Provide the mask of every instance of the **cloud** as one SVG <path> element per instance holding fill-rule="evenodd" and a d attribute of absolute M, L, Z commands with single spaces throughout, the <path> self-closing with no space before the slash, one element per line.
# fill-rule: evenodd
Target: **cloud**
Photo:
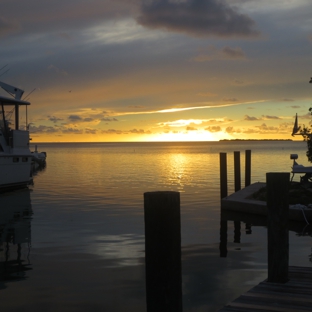
<path fill-rule="evenodd" d="M 37 0 L 21 1 L 23 0 L 12 0 L 5 3 L 1 8 L 1 12 L 7 19 L 0 18 L 3 20 L 0 24 L 0 33 L 8 30 L 17 28 L 11 21 L 18 20 L 21 26 L 17 29 L 22 33 L 40 33 L 53 32 L 54 34 L 63 33 L 69 34 L 72 30 L 79 30 L 91 27 L 98 23 L 130 17 L 138 14 L 140 0 L 101 0 L 91 0 L 87 1 L 81 0 L 70 1 L 64 0 L 46 0 L 44 3 Z"/>
<path fill-rule="evenodd" d="M 262 114 L 263 119 L 281 119 L 281 118 L 277 116 L 263 115 Z"/>
<path fill-rule="evenodd" d="M 59 34 L 58 32 L 58 36 L 61 38 L 66 40 L 67 41 L 68 41 L 72 39 L 70 35 L 68 33 L 64 32 L 60 32 Z"/>
<path fill-rule="evenodd" d="M 120 134 L 124 133 L 122 130 L 110 129 L 106 130 L 102 130 L 101 133 L 104 134 Z"/>
<path fill-rule="evenodd" d="M 253 134 L 258 133 L 260 132 L 256 129 L 250 128 L 246 129 L 244 129 L 243 132 L 245 134 Z"/>
<path fill-rule="evenodd" d="M 145 106 L 135 105 L 129 105 L 128 108 L 141 108 L 139 109 L 144 108 L 145 108 Z"/>
<path fill-rule="evenodd" d="M 54 116 L 48 116 L 48 120 L 54 122 L 52 123 L 57 123 L 58 121 L 62 121 L 63 119 L 62 118 L 58 118 Z"/>
<path fill-rule="evenodd" d="M 129 130 L 128 132 L 138 134 L 142 134 L 147 133 L 145 130 L 141 129 L 131 129 L 133 130 Z M 148 133 L 150 133 L 149 130 Z"/>
<path fill-rule="evenodd" d="M 208 131 L 211 132 L 220 132 L 222 130 L 220 126 L 210 126 L 204 129 Z"/>
<path fill-rule="evenodd" d="M 217 94 L 209 92 L 201 92 L 203 93 L 198 93 L 197 96 L 208 97 L 212 97 L 217 96 Z"/>
<path fill-rule="evenodd" d="M 101 119 L 101 121 L 110 122 L 117 122 L 119 121 L 115 118 L 109 118 L 105 117 Z"/>
<path fill-rule="evenodd" d="M 245 58 L 245 54 L 242 50 L 242 49 L 238 47 L 234 48 L 228 47 L 224 47 L 222 50 L 222 54 L 228 59 L 243 59 Z"/>
<path fill-rule="evenodd" d="M 72 122 L 77 122 L 78 120 L 78 122 L 82 121 L 82 118 L 80 116 L 76 115 L 71 115 L 67 117 L 69 118 L 68 119 Z"/>
<path fill-rule="evenodd" d="M 84 132 L 87 134 L 97 134 L 98 130 L 96 129 L 86 128 Z"/>
<path fill-rule="evenodd" d="M 199 62 L 209 61 L 216 60 L 233 60 L 246 59 L 246 58 L 245 54 L 241 48 L 239 47 L 232 48 L 227 46 L 219 50 L 215 47 L 214 46 L 210 46 L 210 47 L 203 49 L 199 50 L 199 55 L 194 58 L 193 60 Z"/>
<path fill-rule="evenodd" d="M 80 122 L 78 123 L 84 122 L 88 123 L 92 122 L 99 123 L 100 121 L 107 122 L 115 122 L 119 121 L 115 118 L 105 117 L 104 118 L 102 114 L 94 114 L 84 118 L 83 118 L 79 115 L 73 114 L 68 116 L 68 120 L 73 123 L 75 123 Z"/>
<path fill-rule="evenodd" d="M 245 82 L 241 80 L 237 79 L 234 79 L 233 84 L 236 85 L 241 85 L 245 84 Z"/>
<path fill-rule="evenodd" d="M 210 109 L 215 108 L 226 107 L 242 105 L 249 104 L 262 103 L 268 101 L 262 99 L 260 100 L 244 102 L 236 102 L 239 101 L 235 98 L 225 98 L 222 100 L 229 103 L 209 102 L 201 102 L 193 103 L 195 102 L 189 103 L 182 103 L 176 106 L 182 106 L 184 107 L 179 107 L 156 110 L 152 109 L 151 110 L 135 112 L 136 111 L 117 112 L 115 111 L 114 113 L 110 112 L 111 115 L 114 114 L 114 116 L 138 115 L 141 114 L 141 115 L 146 114 L 156 114 L 160 113 L 164 114 L 169 113 L 173 113 L 191 110 L 196 110 L 208 108 Z M 191 105 L 196 105 L 194 104 L 200 105 L 202 106 L 188 106 Z M 235 102 L 237 103 L 232 103 Z M 211 105 L 206 105 L 209 104 Z"/>
<path fill-rule="evenodd" d="M 242 38 L 255 37 L 259 37 L 259 32 L 254 29 L 256 23 L 248 16 L 238 12 L 235 8 L 228 5 L 225 1 L 211 0 L 144 0 L 141 9 L 141 15 L 137 18 L 137 22 L 145 27 L 165 29 L 171 31 L 183 33 L 198 37 L 206 37 L 213 36 L 226 38 L 233 37 L 238 37 Z"/>
<path fill-rule="evenodd" d="M 68 73 L 64 70 L 57 67 L 53 65 L 49 65 L 48 68 L 48 70 L 51 70 L 63 76 L 68 76 Z"/>
<path fill-rule="evenodd" d="M 235 132 L 234 127 L 230 126 L 226 128 L 225 131 L 225 132 L 230 134 Z"/>
<path fill-rule="evenodd" d="M 280 120 L 281 118 L 277 116 L 263 115 L 262 114 L 262 118 L 258 118 L 253 116 L 245 115 L 244 118 L 245 121 L 251 121 L 268 120 Z"/>
<path fill-rule="evenodd" d="M 256 117 L 252 117 L 248 115 L 245 115 L 244 118 L 244 120 L 249 121 L 255 121 L 260 120 Z"/>
<path fill-rule="evenodd" d="M 91 133 L 90 126 L 93 127 L 90 125 L 98 125 L 102 122 L 108 123 L 111 122 L 118 122 L 118 119 L 117 119 L 113 117 L 105 116 L 107 112 L 103 111 L 99 112 L 95 110 L 91 109 L 84 109 L 72 114 L 65 118 L 60 118 L 52 115 L 48 115 L 48 120 L 56 124 L 60 121 L 64 122 L 60 125 L 64 128 L 69 127 L 67 128 L 73 127 L 73 123 L 75 126 L 83 124 L 81 123 L 86 123 L 88 124 L 87 133 Z"/>
<path fill-rule="evenodd" d="M 264 122 L 262 125 L 258 126 L 255 127 L 259 129 L 261 133 L 266 132 L 276 132 L 278 131 L 278 127 L 270 126 L 271 127 L 267 126 Z"/>
<path fill-rule="evenodd" d="M 9 20 L 1 16 L 0 17 L 0 37 L 3 36 L 4 36 L 19 29 L 19 25 L 16 23 L 12 22 L 12 19 Z"/>
<path fill-rule="evenodd" d="M 30 133 L 55 133 L 59 131 L 58 129 L 51 126 L 45 126 L 43 125 L 35 126 L 31 124 L 29 128 Z"/>
<path fill-rule="evenodd" d="M 312 117 L 310 113 L 306 113 L 308 114 L 298 116 L 301 118 L 299 119 L 307 119 L 311 120 Z"/>
<path fill-rule="evenodd" d="M 282 100 L 282 101 L 287 102 L 292 102 L 295 100 L 293 99 L 285 98 L 283 99 Z"/>
<path fill-rule="evenodd" d="M 104 134 L 130 134 L 128 133 L 135 134 L 151 134 L 151 131 L 147 130 L 146 132 L 144 129 L 139 129 L 133 128 L 135 129 L 127 130 L 120 130 L 114 129 L 102 130 L 101 133 Z"/>
<path fill-rule="evenodd" d="M 231 127 L 227 127 L 225 130 L 226 133 L 230 134 L 237 133 L 241 133 L 241 129 L 237 128 L 235 129 L 234 127 L 230 126 Z"/>
<path fill-rule="evenodd" d="M 62 133 L 67 134 L 82 134 L 83 132 L 83 130 L 82 129 L 74 128 L 65 128 L 67 129 L 62 129 Z"/>
<path fill-rule="evenodd" d="M 199 130 L 197 128 L 192 126 L 190 126 L 186 127 L 186 130 L 189 131 L 194 131 Z"/>
<path fill-rule="evenodd" d="M 193 127 L 193 125 L 196 126 L 202 124 L 203 120 L 201 119 L 179 119 L 181 120 L 168 121 L 160 123 L 158 123 L 159 126 L 164 127 Z"/>
<path fill-rule="evenodd" d="M 235 98 L 223 98 L 223 101 L 228 102 L 234 102 L 239 101 Z"/>
<path fill-rule="evenodd" d="M 298 105 L 293 105 L 289 107 L 296 109 L 301 107 Z"/>

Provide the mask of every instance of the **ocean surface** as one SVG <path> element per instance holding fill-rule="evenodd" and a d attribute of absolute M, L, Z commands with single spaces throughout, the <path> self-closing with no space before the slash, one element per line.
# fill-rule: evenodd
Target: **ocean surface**
<path fill-rule="evenodd" d="M 229 215 L 226 231 L 220 234 L 220 209 L 219 152 L 227 152 L 229 193 L 234 192 L 233 171 L 234 151 L 241 151 L 242 188 L 244 184 L 245 150 L 251 150 L 251 182 L 265 182 L 267 172 L 291 172 L 290 154 L 295 153 L 299 155 L 297 162 L 309 166 L 305 155 L 307 143 L 295 141 L 224 141 L 219 142 L 178 143 L 70 143 L 38 144 L 38 150 L 47 152 L 47 166 L 34 176 L 34 184 L 27 189 L 0 194 L 0 301 L 1 311 L 135 311 L 146 311 L 145 252 L 143 193 L 153 191 L 179 191 L 181 200 L 182 278 L 182 291 L 183 311 L 215 311 L 265 279 L 267 275 L 267 232 L 263 218 L 259 217 L 236 219 Z M 311 266 L 311 254 L 312 240 L 310 235 L 303 235 L 312 230 L 304 223 L 299 223 L 289 231 L 290 249 L 290 265 Z"/>

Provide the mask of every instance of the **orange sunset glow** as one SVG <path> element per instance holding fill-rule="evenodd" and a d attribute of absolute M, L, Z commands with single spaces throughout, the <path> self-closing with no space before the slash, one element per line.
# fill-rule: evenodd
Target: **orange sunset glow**
<path fill-rule="evenodd" d="M 27 120 L 33 142 L 107 142 L 130 141 L 212 141 L 226 139 L 290 139 L 296 112 L 301 126 L 310 124 L 308 110 L 311 105 L 312 87 L 308 82 L 311 75 L 311 65 L 312 30 L 309 22 L 311 3 L 306 0 L 293 2 L 283 1 L 273 4 L 268 1 L 227 1 L 205 0 L 199 5 L 196 0 L 173 1 L 169 0 L 133 1 L 92 1 L 92 5 L 77 0 L 74 7 L 66 0 L 59 4 L 62 14 L 53 14 L 53 4 L 27 6 L 20 1 L 15 0 L 3 6 L 0 16 L 0 38 L 2 45 L 0 71 L 1 80 L 24 90 L 31 103 Z M 21 5 L 21 11 L 11 9 L 17 4 Z"/>

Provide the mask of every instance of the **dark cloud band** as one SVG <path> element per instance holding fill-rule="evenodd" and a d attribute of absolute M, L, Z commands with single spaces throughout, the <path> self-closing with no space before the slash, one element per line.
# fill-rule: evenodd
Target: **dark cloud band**
<path fill-rule="evenodd" d="M 226 2 L 218 0 L 147 0 L 142 3 L 141 14 L 137 19 L 138 23 L 146 27 L 153 28 L 162 28 L 167 30 L 185 33 L 199 37 L 213 36 L 224 37 L 255 37 L 259 36 L 259 32 L 255 28 L 255 22 L 248 16 L 240 13 L 235 9 L 229 6 Z"/>

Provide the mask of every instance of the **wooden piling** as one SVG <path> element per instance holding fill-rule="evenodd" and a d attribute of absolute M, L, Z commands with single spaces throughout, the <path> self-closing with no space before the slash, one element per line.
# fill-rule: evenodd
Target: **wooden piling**
<path fill-rule="evenodd" d="M 146 275 L 146 288 L 147 312 L 170 311 L 182 312 L 182 288 L 181 265 L 181 236 L 180 213 L 180 196 L 179 192 L 174 192 L 166 191 L 164 192 L 150 192 L 144 193 L 144 208 L 145 230 L 145 253 Z"/>
<path fill-rule="evenodd" d="M 245 187 L 249 186 L 251 183 L 251 150 L 245 150 Z M 246 224 L 246 234 L 251 234 L 251 224 Z"/>
<path fill-rule="evenodd" d="M 234 151 L 234 186 L 235 192 L 241 190 L 241 181 L 240 158 L 240 152 L 238 151 Z"/>
<path fill-rule="evenodd" d="M 251 183 L 251 150 L 245 150 L 245 187 L 249 186 Z"/>
<path fill-rule="evenodd" d="M 227 154 L 225 153 L 221 153 L 219 154 L 220 164 L 220 193 L 221 199 L 225 197 L 227 197 L 228 193 L 227 180 Z"/>
<path fill-rule="evenodd" d="M 225 197 L 227 197 L 228 193 L 227 178 L 227 154 L 225 153 L 221 153 L 219 154 L 220 166 L 220 195 L 221 199 Z M 219 248 L 220 252 L 220 257 L 226 257 L 227 255 L 227 221 L 222 221 L 222 217 L 220 223 L 220 244 Z M 221 213 L 222 215 L 222 210 Z"/>
<path fill-rule="evenodd" d="M 268 282 L 277 283 L 284 283 L 288 281 L 289 253 L 289 235 L 288 231 L 289 213 L 289 193 L 290 173 L 266 173 L 267 197 L 267 205 L 268 213 L 267 217 L 268 231 Z"/>

